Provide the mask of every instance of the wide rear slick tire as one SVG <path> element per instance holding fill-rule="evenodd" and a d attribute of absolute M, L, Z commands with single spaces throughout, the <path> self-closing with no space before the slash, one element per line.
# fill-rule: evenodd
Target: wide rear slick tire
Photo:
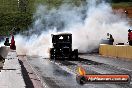
<path fill-rule="evenodd" d="M 78 60 L 78 49 L 74 49 L 73 54 L 73 60 L 79 61 Z"/>
<path fill-rule="evenodd" d="M 55 59 L 55 50 L 56 49 L 52 48 L 50 50 L 50 59 L 53 60 Z"/>

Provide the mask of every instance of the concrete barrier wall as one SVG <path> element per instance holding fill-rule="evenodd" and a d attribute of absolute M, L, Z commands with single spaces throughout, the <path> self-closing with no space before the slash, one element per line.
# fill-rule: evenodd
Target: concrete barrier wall
<path fill-rule="evenodd" d="M 0 56 L 3 56 L 1 57 L 6 58 L 6 56 L 7 56 L 10 49 L 9 47 L 3 46 L 1 47 L 0 48 Z"/>
<path fill-rule="evenodd" d="M 8 53 L 8 54 L 5 60 L 3 68 L 0 73 L 0 88 L 28 88 L 30 87 L 26 85 L 24 80 L 21 66 L 18 59 L 17 54 L 15 51 L 10 50 Z M 2 48 L 5 50 L 8 48 L 6 47 Z M 23 75 L 27 77 L 25 74 Z M 33 88 L 32 85 L 31 88 Z"/>
<path fill-rule="evenodd" d="M 105 56 L 109 56 L 123 58 L 127 58 L 132 59 L 132 46 L 124 45 L 111 45 L 101 44 L 99 50 L 99 54 Z"/>

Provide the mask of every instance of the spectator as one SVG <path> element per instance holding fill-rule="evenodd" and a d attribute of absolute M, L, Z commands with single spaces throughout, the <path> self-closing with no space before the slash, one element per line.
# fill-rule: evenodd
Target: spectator
<path fill-rule="evenodd" d="M 108 38 L 107 39 L 109 40 L 109 44 L 112 45 L 113 45 L 114 40 L 113 36 L 109 33 L 107 33 Z"/>
<path fill-rule="evenodd" d="M 10 46 L 9 39 L 10 38 L 6 38 L 4 45 L 6 46 Z"/>
<path fill-rule="evenodd" d="M 128 32 L 128 39 L 129 45 L 131 45 L 132 47 L 132 31 L 131 33 L 132 30 L 129 29 Z"/>
<path fill-rule="evenodd" d="M 16 50 L 15 42 L 13 34 L 12 37 L 11 42 L 10 49 Z"/>

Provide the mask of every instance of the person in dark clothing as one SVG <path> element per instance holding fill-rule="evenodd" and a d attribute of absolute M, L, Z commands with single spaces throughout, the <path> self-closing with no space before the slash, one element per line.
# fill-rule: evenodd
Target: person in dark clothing
<path fill-rule="evenodd" d="M 107 33 L 108 38 L 107 39 L 109 40 L 109 44 L 112 45 L 113 45 L 114 40 L 113 36 L 109 33 Z"/>
<path fill-rule="evenodd" d="M 6 38 L 6 39 L 4 43 L 5 46 L 10 46 L 9 39 L 10 38 Z"/>
<path fill-rule="evenodd" d="M 129 45 L 131 45 L 132 47 L 132 30 L 129 29 L 128 32 L 128 39 Z"/>

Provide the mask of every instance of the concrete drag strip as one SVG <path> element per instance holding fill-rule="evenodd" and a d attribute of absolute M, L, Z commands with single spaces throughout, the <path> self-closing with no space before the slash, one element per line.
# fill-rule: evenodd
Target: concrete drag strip
<path fill-rule="evenodd" d="M 25 82 L 27 86 L 27 88 L 49 88 L 45 86 L 43 86 L 42 80 L 41 82 L 41 78 L 40 80 L 38 76 L 36 73 L 29 63 L 28 64 L 26 56 L 17 56 L 19 57 L 19 61 L 22 67 L 23 75 Z"/>

